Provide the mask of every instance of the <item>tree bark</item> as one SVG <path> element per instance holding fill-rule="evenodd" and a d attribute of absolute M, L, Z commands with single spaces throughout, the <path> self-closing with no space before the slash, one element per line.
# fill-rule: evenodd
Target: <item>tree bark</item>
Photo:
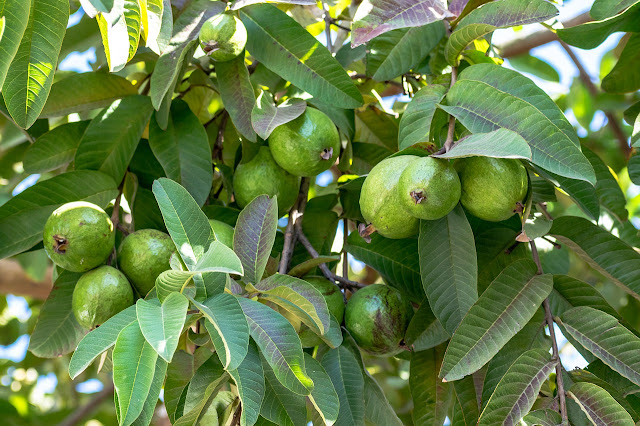
<path fill-rule="evenodd" d="M 9 259 L 4 259 L 0 261 L 0 294 L 11 294 L 19 296 L 26 296 L 34 299 L 43 300 L 47 298 L 52 287 L 52 268 L 48 269 L 45 278 L 42 282 L 37 282 L 31 279 L 25 272 L 21 266 L 17 261 Z"/>

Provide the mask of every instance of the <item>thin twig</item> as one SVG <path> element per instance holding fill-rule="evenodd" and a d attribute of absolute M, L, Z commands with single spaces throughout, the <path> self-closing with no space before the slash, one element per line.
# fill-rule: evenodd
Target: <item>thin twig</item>
<path fill-rule="evenodd" d="M 296 232 L 294 226 L 296 222 L 302 220 L 302 215 L 306 206 L 307 199 L 310 181 L 308 177 L 302 179 L 297 199 L 293 206 L 289 212 L 289 219 L 285 231 L 284 244 L 279 269 L 279 274 L 286 274 L 288 270 L 288 266 L 292 256 L 295 244 Z"/>
<path fill-rule="evenodd" d="M 448 131 L 447 138 L 445 142 L 444 147 L 445 152 L 448 152 L 450 150 L 454 140 L 455 132 L 455 117 L 452 115 L 450 115 L 449 120 Z M 450 88 L 456 83 L 457 79 L 458 70 L 456 66 L 452 67 L 451 79 Z"/>
<path fill-rule="evenodd" d="M 102 402 L 113 395 L 114 389 L 113 382 L 104 387 L 102 391 L 97 394 L 85 405 L 79 408 L 64 419 L 58 426 L 74 426 L 78 424 L 97 409 Z"/>
<path fill-rule="evenodd" d="M 346 217 L 343 220 L 343 259 L 342 272 L 342 276 L 347 279 L 349 278 L 349 273 L 348 254 L 346 250 L 347 241 L 348 237 L 349 230 L 348 229 L 349 225 L 349 221 Z"/>
<path fill-rule="evenodd" d="M 115 230 L 120 223 L 119 218 L 121 198 L 123 193 L 124 182 L 124 179 L 123 179 L 118 188 L 118 194 L 115 199 L 114 203 L 113 210 L 111 217 L 111 220 Z"/>
<path fill-rule="evenodd" d="M 331 25 L 333 25 L 340 29 L 347 31 L 351 31 L 352 30 L 348 27 L 338 24 L 335 19 L 332 19 L 331 21 Z"/>
<path fill-rule="evenodd" d="M 322 1 L 322 6 L 324 13 L 323 17 L 325 24 L 326 46 L 329 52 L 333 53 L 333 45 L 331 37 L 331 31 L 332 17 L 331 19 L 329 8 L 326 1 Z"/>
<path fill-rule="evenodd" d="M 232 420 L 230 424 L 230 426 L 236 426 L 240 424 L 242 409 L 242 405 L 240 404 L 236 410 L 234 412 Z"/>
<path fill-rule="evenodd" d="M 218 131 L 214 148 L 212 151 L 212 160 L 217 160 L 215 159 L 222 161 L 223 157 L 222 158 L 222 154 L 224 139 L 224 134 L 229 116 L 226 112 L 226 110 L 223 110 L 223 114 Z"/>
<path fill-rule="evenodd" d="M 544 215 L 547 220 L 553 220 L 553 216 L 548 212 L 547 208 L 546 203 L 537 203 L 536 206 L 538 210 L 539 211 Z"/>

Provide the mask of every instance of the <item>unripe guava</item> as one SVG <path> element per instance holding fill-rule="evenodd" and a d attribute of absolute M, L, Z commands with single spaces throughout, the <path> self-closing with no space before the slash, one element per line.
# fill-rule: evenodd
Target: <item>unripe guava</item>
<path fill-rule="evenodd" d="M 112 251 L 115 241 L 115 234 L 112 223 L 108 215 L 99 207 L 91 203 L 79 201 L 65 204 L 54 211 L 46 221 L 43 234 L 43 242 L 46 253 L 53 262 L 64 269 L 75 272 L 85 272 L 105 262 Z"/>
<path fill-rule="evenodd" d="M 224 13 L 215 16 L 206 21 L 200 30 L 199 37 L 202 49 L 214 60 L 220 62 L 230 61 L 242 53 L 244 49 L 247 39 L 247 32 L 243 23 L 237 17 Z"/>
<path fill-rule="evenodd" d="M 118 252 L 118 267 L 126 276 L 129 281 L 141 296 L 145 296 L 155 285 L 156 278 L 163 272 L 171 268 L 169 264 L 171 256 L 176 250 L 175 246 L 169 235 L 163 232 L 153 229 L 144 229 L 135 232 L 127 236 L 120 245 Z"/>
<path fill-rule="evenodd" d="M 374 355 L 385 356 L 394 355 L 402 351 L 401 345 L 403 341 L 406 330 L 413 315 L 413 310 L 408 299 L 397 290 L 384 284 L 373 284 L 357 291 L 348 302 L 345 313 L 345 326 L 361 349 Z"/>
<path fill-rule="evenodd" d="M 370 172 L 363 183 L 360 196 L 360 206 L 362 214 L 365 220 L 373 225 L 378 233 L 385 237 L 394 239 L 407 238 L 417 234 L 420 220 L 407 213 L 401 203 L 398 187 L 399 180 L 402 173 L 412 161 L 419 157 L 404 155 L 381 160 Z"/>
<path fill-rule="evenodd" d="M 528 177 L 526 169 L 519 160 L 484 157 L 472 157 L 457 160 L 454 165 L 459 175 L 462 189 L 461 200 L 462 205 L 473 215 L 484 220 L 497 222 L 508 219 L 521 208 L 528 190 Z"/>
<path fill-rule="evenodd" d="M 216 239 L 228 247 L 233 249 L 234 228 L 231 226 L 223 222 L 211 219 L 209 219 L 210 225 L 214 233 Z"/>
<path fill-rule="evenodd" d="M 343 322 L 345 307 L 343 295 L 337 286 L 325 278 L 318 276 L 304 277 L 304 280 L 313 285 L 323 296 L 327 304 L 329 312 L 335 317 L 339 324 Z M 299 334 L 303 347 L 314 347 L 319 345 L 323 342 L 321 338 L 305 325 L 302 325 Z"/>
<path fill-rule="evenodd" d="M 314 176 L 327 170 L 332 166 L 339 155 L 341 146 L 339 134 L 331 119 L 319 110 L 307 107 L 304 113 L 294 120 L 276 127 L 269 137 L 269 145 L 274 159 L 279 166 L 296 176 Z"/>
<path fill-rule="evenodd" d="M 283 216 L 293 205 L 297 197 L 300 184 L 300 178 L 289 173 L 276 164 L 268 147 L 262 146 L 255 157 L 246 163 L 238 165 L 233 177 L 235 199 L 239 207 L 243 208 L 259 195 L 265 194 L 270 197 L 277 196 L 279 216 Z"/>
<path fill-rule="evenodd" d="M 134 298 L 132 289 L 124 274 L 118 270 L 110 266 L 103 265 L 82 275 L 74 288 L 72 299 L 72 310 L 76 319 L 81 326 L 90 330 L 99 326 L 114 315 L 125 309 L 133 304 Z"/>
<path fill-rule="evenodd" d="M 401 174 L 398 184 L 399 197 L 403 206 L 408 213 L 420 219 L 431 220 L 436 220 L 445 216 L 457 205 L 461 195 L 461 186 L 459 178 L 455 170 L 447 160 L 428 157 L 421 157 L 412 161 Z"/>

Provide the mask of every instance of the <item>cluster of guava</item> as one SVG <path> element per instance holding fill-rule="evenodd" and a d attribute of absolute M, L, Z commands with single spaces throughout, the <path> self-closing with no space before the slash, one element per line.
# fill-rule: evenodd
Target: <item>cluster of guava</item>
<path fill-rule="evenodd" d="M 409 155 L 402 155 L 384 159 L 374 167 L 368 175 L 363 184 L 360 196 L 360 206 L 363 217 L 382 236 L 393 239 L 408 238 L 417 235 L 420 220 L 436 220 L 448 215 L 459 202 L 471 214 L 481 219 L 494 222 L 506 220 L 521 210 L 528 191 L 528 175 L 525 167 L 519 160 L 484 157 L 473 157 L 457 159 L 452 165 L 449 160 L 430 157 L 420 157 Z"/>

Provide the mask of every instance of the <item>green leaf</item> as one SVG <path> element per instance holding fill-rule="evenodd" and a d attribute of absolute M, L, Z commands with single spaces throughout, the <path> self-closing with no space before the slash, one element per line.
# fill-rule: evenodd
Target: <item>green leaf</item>
<path fill-rule="evenodd" d="M 427 25 L 413 28 L 405 28 L 391 31 L 376 37 L 368 43 L 366 59 L 367 75 L 372 76 L 374 80 L 381 81 L 391 80 L 408 72 L 418 66 L 433 49 L 445 35 L 445 28 L 441 20 Z"/>
<path fill-rule="evenodd" d="M 138 321 L 142 333 L 147 341 L 162 358 L 170 363 L 174 353 L 178 345 L 178 341 L 184 324 L 188 307 L 188 301 L 181 293 L 171 293 L 164 301 L 161 306 L 158 303 L 150 302 L 140 299 L 136 302 L 136 309 Z"/>
<path fill-rule="evenodd" d="M 263 361 L 263 368 L 265 376 L 265 394 L 260 413 L 261 416 L 273 422 L 279 426 L 302 426 L 306 424 L 306 413 L 305 400 L 304 396 L 296 394 L 283 386 L 267 363 Z M 263 424 L 259 420 L 257 424 Z"/>
<path fill-rule="evenodd" d="M 395 117 L 372 105 L 363 110 L 358 110 L 355 116 L 356 128 L 356 133 L 353 140 L 363 143 L 373 144 L 385 147 L 392 151 L 396 150 L 398 138 L 398 122 Z"/>
<path fill-rule="evenodd" d="M 243 266 L 237 255 L 228 247 L 223 243 L 218 240 L 211 242 L 209 249 L 198 261 L 195 266 L 195 271 L 206 272 L 221 272 L 239 275 L 243 275 Z"/>
<path fill-rule="evenodd" d="M 453 15 L 447 10 L 447 5 L 445 1 L 441 0 L 364 0 L 356 12 L 352 26 L 352 37 L 351 46 L 355 47 L 365 43 L 379 35 L 398 28 L 415 27 L 422 26 L 436 21 L 440 21 Z"/>
<path fill-rule="evenodd" d="M 484 156 L 498 158 L 525 159 L 531 160 L 532 156 L 531 150 L 525 139 L 515 132 L 504 128 L 499 129 L 488 133 L 476 133 L 459 140 L 448 152 L 432 156 L 440 158 L 462 158 L 474 156 Z"/>
<path fill-rule="evenodd" d="M 38 319 L 29 341 L 29 351 L 39 358 L 55 358 L 71 352 L 86 333 L 85 329 L 78 324 L 71 308 L 72 296 L 75 285 L 82 274 L 65 271 L 58 276 L 48 297 L 41 309 Z"/>
<path fill-rule="evenodd" d="M 587 306 L 580 306 L 565 312 L 560 316 L 559 324 L 563 326 L 574 339 L 610 367 L 637 385 L 640 385 L 640 339 L 620 324 L 615 317 Z"/>
<path fill-rule="evenodd" d="M 514 131 L 522 136 L 529 144 L 533 155 L 532 162 L 548 171 L 567 177 L 586 181 L 595 184 L 595 175 L 592 167 L 581 152 L 578 139 L 573 127 L 564 116 L 559 108 L 543 90 L 539 88 L 529 79 L 515 71 L 490 64 L 478 64 L 465 69 L 447 95 L 446 100 L 448 106 L 440 106 L 447 112 L 459 119 L 464 126 L 474 133 L 486 133 L 502 127 Z"/>
<path fill-rule="evenodd" d="M 329 312 L 326 301 L 322 293 L 312 285 L 303 280 L 287 275 L 275 274 L 261 281 L 254 287 L 261 292 L 266 299 L 284 308 L 300 318 L 302 322 L 322 335 L 329 329 L 330 323 Z"/>
<path fill-rule="evenodd" d="M 69 114 L 87 112 L 95 109 L 107 107 L 115 101 L 138 93 L 136 87 L 128 80 L 118 75 L 105 72 L 89 72 L 81 74 L 75 74 L 54 83 L 51 87 L 51 92 L 40 117 L 45 118 L 58 117 Z"/>
<path fill-rule="evenodd" d="M 596 289 L 592 285 L 572 277 L 565 275 L 554 275 L 553 279 L 554 285 L 553 289 L 549 297 L 551 311 L 554 316 L 559 316 L 574 307 L 585 306 L 591 307 L 599 310 L 617 318 L 622 321 L 622 318 L 616 311 Z"/>
<path fill-rule="evenodd" d="M 344 345 L 337 348 L 329 350 L 322 358 L 321 363 L 332 382 L 340 402 L 338 417 L 334 425 L 341 426 L 365 426 L 364 379 L 361 368 L 355 356 Z"/>
<path fill-rule="evenodd" d="M 23 166 L 26 173 L 41 173 L 54 170 L 64 166 L 73 160 L 80 141 L 90 121 L 80 121 L 64 124 L 59 126 L 39 137 L 28 149 L 23 160 Z"/>
<path fill-rule="evenodd" d="M 183 293 L 186 288 L 198 272 L 194 271 L 168 270 L 161 273 L 157 278 L 155 284 L 155 288 L 158 299 L 162 302 L 171 294 L 175 292 Z"/>
<path fill-rule="evenodd" d="M 468 376 L 460 380 L 453 382 L 453 397 L 454 401 L 452 419 L 452 424 L 457 425 L 476 425 L 480 414 L 480 409 L 473 376 Z"/>
<path fill-rule="evenodd" d="M 398 417 L 388 400 L 383 389 L 380 386 L 369 374 L 364 374 L 365 419 L 370 423 L 376 425 L 403 426 L 402 422 Z"/>
<path fill-rule="evenodd" d="M 238 368 L 247 354 L 249 343 L 249 327 L 243 311 L 238 301 L 238 298 L 228 293 L 221 293 L 201 303 L 192 300 L 192 302 L 204 315 L 207 320 L 205 326 L 210 335 L 218 356 L 223 366 L 227 370 L 234 370 Z"/>
<path fill-rule="evenodd" d="M 261 138 L 266 140 L 275 128 L 291 121 L 303 114 L 306 108 L 306 101 L 296 98 L 290 98 L 285 102 L 277 106 L 273 102 L 271 95 L 267 92 L 261 91 L 251 112 L 251 123 L 254 130 Z"/>
<path fill-rule="evenodd" d="M 272 309 L 258 302 L 244 298 L 238 298 L 248 322 L 251 337 L 255 340 L 277 378 L 286 388 L 299 395 L 307 395 L 313 390 L 314 384 L 305 371 L 305 366 L 301 343 L 292 325 L 281 315 Z"/>
<path fill-rule="evenodd" d="M 28 24 L 32 2 L 21 0 L 0 0 L 0 14 L 3 18 L 3 29 L 0 38 L 0 88 L 3 85 L 10 65 L 16 54 L 20 45 L 23 36 Z"/>
<path fill-rule="evenodd" d="M 245 64 L 244 55 L 242 54 L 230 61 L 216 63 L 216 72 L 218 80 L 219 91 L 224 105 L 236 129 L 249 141 L 256 142 L 256 133 L 252 126 L 251 114 L 256 104 L 256 99 L 254 91 L 247 68 Z"/>
<path fill-rule="evenodd" d="M 340 403 L 339 399 L 333 384 L 330 378 L 321 364 L 309 354 L 305 353 L 305 365 L 307 372 L 314 383 L 314 388 L 309 397 L 311 402 L 323 420 L 324 424 L 331 426 L 335 423 L 338 418 Z"/>
<path fill-rule="evenodd" d="M 628 216 L 628 212 L 626 209 L 626 200 L 618 181 L 609 168 L 600 157 L 588 148 L 582 147 L 583 153 L 591 163 L 596 174 L 597 181 L 595 189 L 601 205 L 607 209 L 616 219 L 623 222 L 627 220 Z"/>
<path fill-rule="evenodd" d="M 631 157 L 628 162 L 628 169 L 629 177 L 632 182 L 637 185 L 640 183 L 640 155 L 635 154 Z"/>
<path fill-rule="evenodd" d="M 529 24 L 545 21 L 557 15 L 558 11 L 554 5 L 543 0 L 508 0 L 499 2 L 492 2 L 472 11 L 458 23 L 447 42 L 444 53 L 448 63 L 452 65 L 457 65 L 458 57 L 466 47 L 476 39 L 484 36 L 499 28 L 504 28 Z"/>
<path fill-rule="evenodd" d="M 231 10 L 236 10 L 243 7 L 253 4 L 262 3 L 264 0 L 235 0 L 231 6 Z M 310 5 L 314 6 L 317 4 L 316 0 L 273 0 L 270 2 L 277 3 L 295 4 L 302 5 Z"/>
<path fill-rule="evenodd" d="M 0 207 L 0 241 L 4 241 L 0 248 L 0 258 L 8 257 L 29 249 L 42 240 L 42 231 L 47 219 L 53 211 L 65 203 L 75 201 L 87 201 L 105 207 L 117 194 L 117 186 L 111 178 L 103 173 L 92 171 L 74 171 L 55 176 L 50 179 L 36 183 L 11 199 Z"/>
<path fill-rule="evenodd" d="M 78 345 L 69 363 L 69 374 L 72 380 L 82 373 L 97 357 L 114 345 L 120 332 L 125 328 L 137 320 L 135 306 L 131 306 L 105 321 L 100 327 L 93 330 L 84 337 Z"/>
<path fill-rule="evenodd" d="M 222 366 L 215 356 L 211 356 L 196 371 L 187 388 L 184 406 L 184 415 L 175 422 L 174 426 L 196 425 L 208 402 L 216 390 L 225 383 L 228 377 Z"/>
<path fill-rule="evenodd" d="M 480 426 L 500 424 L 515 424 L 520 421 L 522 417 L 528 413 L 536 400 L 539 390 L 555 367 L 556 361 L 551 360 L 548 351 L 539 349 L 524 352 L 511 366 L 500 382 L 481 414 L 478 424 Z"/>
<path fill-rule="evenodd" d="M 183 100 L 174 100 L 171 105 L 171 110 L 166 130 L 162 130 L 155 120 L 151 120 L 149 127 L 149 144 L 155 156 L 163 167 L 167 177 L 182 185 L 196 201 L 199 206 L 203 205 L 209 195 L 213 178 L 213 170 L 211 162 L 211 150 L 205 129 Z"/>
<path fill-rule="evenodd" d="M 442 85 L 435 84 L 423 87 L 418 91 L 409 103 L 400 121 L 399 126 L 398 144 L 400 151 L 420 142 L 426 142 L 430 140 L 430 129 L 433 118 L 437 108 L 435 107 L 442 101 L 448 89 Z"/>
<path fill-rule="evenodd" d="M 249 343 L 247 354 L 236 370 L 228 370 L 229 374 L 235 382 L 242 405 L 242 410 L 240 422 L 240 426 L 251 426 L 257 422 L 265 393 L 265 381 L 263 368 L 259 353 L 254 343 Z"/>
<path fill-rule="evenodd" d="M 81 5 L 85 11 L 91 18 L 95 17 L 99 13 L 107 13 L 111 12 L 115 8 L 122 8 L 122 1 L 116 0 L 79 0 Z"/>
<path fill-rule="evenodd" d="M 129 60 L 131 60 L 136 53 L 141 33 L 141 9 L 139 0 L 124 0 L 124 6 L 123 10 L 117 10 L 114 8 L 111 12 L 99 14 L 97 18 L 106 57 L 110 72 L 114 72 L 122 70 Z"/>
<path fill-rule="evenodd" d="M 356 108 L 362 105 L 362 96 L 347 73 L 323 45 L 293 19 L 273 5 L 257 4 L 240 9 L 240 16 L 248 32 L 247 48 L 253 57 L 286 80 L 315 97 L 338 108 Z"/>
<path fill-rule="evenodd" d="M 159 398 L 160 392 L 162 389 L 167 369 L 167 362 L 161 358 L 157 358 L 152 382 L 149 393 L 144 403 L 142 411 L 140 415 L 132 424 L 134 426 L 147 426 L 151 423 Z"/>
<path fill-rule="evenodd" d="M 532 411 L 528 414 L 522 419 L 525 425 L 529 425 L 552 426 L 556 426 L 562 423 L 562 419 L 560 414 L 558 412 L 551 409 L 540 409 L 538 410 Z"/>
<path fill-rule="evenodd" d="M 196 350 L 193 355 L 182 350 L 178 350 L 174 355 L 173 361 L 169 365 L 167 369 L 167 375 L 164 386 L 164 402 L 169 419 L 173 423 L 177 417 L 181 417 L 184 402 L 181 398 L 186 392 L 186 388 L 195 371 L 202 363 L 211 357 L 210 348 L 201 347 Z M 202 359 L 203 355 L 207 357 Z"/>
<path fill-rule="evenodd" d="M 595 0 L 590 10 L 590 14 L 593 19 L 598 21 L 607 19 L 616 15 L 623 11 L 630 6 L 637 2 L 637 0 Z"/>
<path fill-rule="evenodd" d="M 584 382 L 573 384 L 568 392 L 568 396 L 576 402 L 594 425 L 627 426 L 636 425 L 629 413 L 605 390 L 595 384 Z"/>
<path fill-rule="evenodd" d="M 557 70 L 548 63 L 539 58 L 538 58 L 527 53 L 509 58 L 509 64 L 515 69 L 521 72 L 529 73 L 548 81 L 559 83 L 560 81 L 560 77 Z"/>
<path fill-rule="evenodd" d="M 169 179 L 161 178 L 153 182 L 153 191 L 163 216 L 168 231 L 183 261 L 188 268 L 193 269 L 199 260 L 214 240 L 213 232 L 206 216 L 185 188 Z"/>
<path fill-rule="evenodd" d="M 536 275 L 537 268 L 531 260 L 519 260 L 509 265 L 491 284 L 482 294 L 476 303 L 468 312 L 453 335 L 447 349 L 440 374 L 448 381 L 457 380 L 480 369 L 486 363 L 519 331 L 528 323 L 552 289 L 552 276 L 548 274 L 544 275 Z"/>
<path fill-rule="evenodd" d="M 66 29 L 69 13 L 69 4 L 67 0 L 31 0 L 31 8 L 29 18 L 17 51 L 6 74 L 6 78 L 2 87 L 2 93 L 8 110 L 17 125 L 25 129 L 30 127 L 35 122 L 43 108 L 50 91 L 59 54 Z"/>
<path fill-rule="evenodd" d="M 444 345 L 438 347 L 423 351 L 411 353 L 409 383 L 410 389 L 414 404 L 414 409 L 412 415 L 414 424 L 418 425 L 439 426 L 443 424 L 448 412 L 451 401 L 452 385 L 441 380 L 438 376 L 438 372 L 440 368 L 444 351 Z"/>
<path fill-rule="evenodd" d="M 75 169 L 84 169 L 97 170 L 108 174 L 117 182 L 121 181 L 133 156 L 139 141 L 148 123 L 153 110 L 147 96 L 135 95 L 114 102 L 91 121 L 78 147 L 75 158 Z"/>
<path fill-rule="evenodd" d="M 452 335 L 473 304 L 478 300 L 477 285 L 477 265 L 475 256 L 468 255 L 475 252 L 475 245 L 472 231 L 462 207 L 458 206 L 445 217 L 435 221 L 421 221 L 418 243 L 420 260 L 420 267 L 423 286 L 433 312 L 445 329 Z"/>
<path fill-rule="evenodd" d="M 150 390 L 153 380 L 156 362 L 158 355 L 144 337 L 137 322 L 133 322 L 121 331 L 116 341 L 113 352 L 113 379 L 120 407 L 120 426 L 129 426 L 141 413 Z"/>
<path fill-rule="evenodd" d="M 289 270 L 287 274 L 293 276 L 298 277 L 302 277 L 306 275 L 312 271 L 317 267 L 322 264 L 341 261 L 339 255 L 333 255 L 331 256 L 320 256 L 316 258 L 312 258 L 301 263 L 295 266 Z"/>
<path fill-rule="evenodd" d="M 418 309 L 414 314 L 405 333 L 405 344 L 411 347 L 415 351 L 423 351 L 434 347 L 442 343 L 450 338 L 450 334 L 445 330 L 432 311 L 427 300 L 424 300 Z"/>
<path fill-rule="evenodd" d="M 264 194 L 257 197 L 248 204 L 239 215 L 234 233 L 233 248 L 240 259 L 244 268 L 244 278 L 247 282 L 256 283 L 261 280 L 275 239 L 278 217 L 276 197 L 270 198 Z"/>
<path fill-rule="evenodd" d="M 640 255 L 626 243 L 600 227 L 583 218 L 568 216 L 556 218 L 549 234 L 554 236 L 558 241 L 569 248 L 593 267 L 636 298 L 640 297 Z"/>
<path fill-rule="evenodd" d="M 617 93 L 625 93 L 634 92 L 640 88 L 640 34 L 632 34 L 627 41 L 623 50 L 620 54 L 620 58 L 613 69 L 603 78 L 601 85 L 602 89 L 606 92 Z"/>
<path fill-rule="evenodd" d="M 556 175 L 536 167 L 534 168 L 539 175 L 548 180 L 568 194 L 575 203 L 589 216 L 594 220 L 600 219 L 600 206 L 597 193 L 595 187 L 589 183 L 581 180 L 571 179 Z"/>

